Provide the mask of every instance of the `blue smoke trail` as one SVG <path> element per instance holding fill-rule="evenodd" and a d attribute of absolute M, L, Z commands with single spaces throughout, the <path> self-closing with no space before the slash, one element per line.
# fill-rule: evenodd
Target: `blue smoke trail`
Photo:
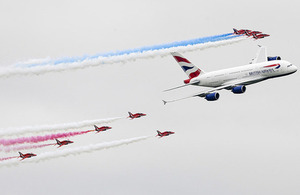
<path fill-rule="evenodd" d="M 44 62 L 27 64 L 24 66 L 29 67 L 31 67 L 47 65 L 58 65 L 64 63 L 68 63 L 83 62 L 81 61 L 96 59 L 100 57 L 106 57 L 119 56 L 131 54 L 136 53 L 142 53 L 147 51 L 151 51 L 165 49 L 177 47 L 181 46 L 185 46 L 198 44 L 218 41 L 232 39 L 238 37 L 239 37 L 239 35 L 235 35 L 232 33 L 228 33 L 224 34 L 199 38 L 188 40 L 175 42 L 164 44 L 151 46 L 147 46 L 138 48 L 125 50 L 121 51 L 117 51 L 99 54 L 94 55 L 90 56 L 72 57 L 63 58 L 59 59 L 52 60 L 48 60 Z M 23 66 L 25 65 L 23 64 L 17 64 Z"/>

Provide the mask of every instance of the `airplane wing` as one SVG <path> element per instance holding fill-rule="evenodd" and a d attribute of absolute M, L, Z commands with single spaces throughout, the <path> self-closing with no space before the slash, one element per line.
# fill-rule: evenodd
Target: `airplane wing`
<path fill-rule="evenodd" d="M 232 84 L 228 84 L 230 85 L 222 85 L 222 86 L 211 89 L 197 93 L 189 96 L 177 99 L 166 101 L 167 100 L 163 100 L 164 105 L 168 103 L 175 102 L 180 100 L 187 99 L 193 97 L 205 97 L 206 95 L 215 91 L 221 90 L 232 86 Z"/>
<path fill-rule="evenodd" d="M 198 83 L 200 82 L 198 81 L 196 82 L 194 82 L 186 84 L 172 88 L 162 91 L 164 92 L 169 91 L 180 88 L 188 86 L 197 84 Z"/>
<path fill-rule="evenodd" d="M 258 77 L 238 80 L 234 82 L 228 83 L 221 86 L 217 87 L 207 90 L 201 92 L 185 97 L 177 99 L 166 101 L 167 100 L 162 100 L 164 104 L 165 106 L 165 104 L 181 100 L 186 99 L 193 97 L 205 97 L 206 95 L 211 93 L 217 91 L 224 89 L 230 89 L 236 86 L 241 85 L 248 85 L 256 83 L 261 81 L 265 79 L 264 77 L 258 76 Z"/>
<path fill-rule="evenodd" d="M 251 63 L 257 63 L 266 62 L 267 60 L 267 51 L 266 47 L 259 45 L 258 46 L 260 47 L 257 53 L 255 58 L 253 59 Z"/>

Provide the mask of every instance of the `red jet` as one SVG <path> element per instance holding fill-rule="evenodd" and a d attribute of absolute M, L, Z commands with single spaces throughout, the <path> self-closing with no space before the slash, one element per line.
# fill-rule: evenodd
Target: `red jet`
<path fill-rule="evenodd" d="M 238 30 L 234 28 L 233 27 L 234 34 L 238 35 L 242 35 L 250 32 L 252 31 L 244 29 Z"/>
<path fill-rule="evenodd" d="M 170 136 L 168 135 L 173 134 L 176 132 L 167 131 L 163 132 L 157 131 L 158 135 L 157 136 L 163 137 L 166 136 Z"/>
<path fill-rule="evenodd" d="M 261 39 L 265 37 L 269 36 L 271 35 L 265 34 L 253 34 L 253 38 L 257 39 Z"/>
<path fill-rule="evenodd" d="M 27 158 L 30 158 L 34 156 L 38 156 L 36 154 L 30 153 L 23 154 L 20 152 L 19 151 L 20 156 L 18 157 L 23 158 L 20 160 L 23 160 Z"/>
<path fill-rule="evenodd" d="M 97 127 L 99 126 L 94 125 L 95 129 L 96 132 L 97 130 L 97 134 L 98 133 L 102 131 L 105 131 L 112 128 L 108 126 Z"/>
<path fill-rule="evenodd" d="M 246 32 L 244 33 L 248 36 L 253 36 L 255 33 L 255 35 L 263 32 L 257 31 L 249 31 L 251 32 Z"/>
<path fill-rule="evenodd" d="M 71 143 L 72 143 L 74 142 L 69 140 L 59 141 L 57 138 L 56 141 L 58 146 L 59 144 L 59 147 L 58 148 L 62 146 L 67 145 Z"/>
<path fill-rule="evenodd" d="M 131 112 L 127 112 L 129 113 L 129 118 L 133 119 L 136 118 L 143 117 L 141 116 L 145 116 L 147 115 L 143 113 L 139 113 L 133 114 Z"/>

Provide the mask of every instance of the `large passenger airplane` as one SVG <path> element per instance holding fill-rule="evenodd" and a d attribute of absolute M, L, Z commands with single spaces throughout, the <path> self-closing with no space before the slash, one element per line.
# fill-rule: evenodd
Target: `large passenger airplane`
<path fill-rule="evenodd" d="M 297 72 L 297 67 L 289 62 L 281 59 L 279 56 L 271 57 L 267 57 L 265 47 L 261 47 L 256 57 L 250 64 L 242 66 L 226 69 L 210 72 L 205 72 L 194 65 L 180 54 L 176 52 L 171 53 L 175 59 L 179 64 L 185 73 L 188 75 L 189 79 L 184 80 L 185 85 L 166 90 L 167 91 L 190 85 L 199 86 L 209 87 L 213 88 L 187 97 L 168 101 L 163 100 L 164 104 L 192 97 L 202 97 L 209 101 L 213 101 L 218 100 L 220 95 L 217 91 L 224 89 L 231 90 L 235 94 L 240 94 L 246 92 L 246 85 L 257 83 L 271 78 L 279 77 L 291 74 Z"/>

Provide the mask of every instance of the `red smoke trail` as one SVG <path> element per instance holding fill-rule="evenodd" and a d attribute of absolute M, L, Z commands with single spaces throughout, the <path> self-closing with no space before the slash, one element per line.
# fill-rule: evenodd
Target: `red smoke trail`
<path fill-rule="evenodd" d="M 36 143 L 51 140 L 55 139 L 68 137 L 85 134 L 89 132 L 94 131 L 95 130 L 88 130 L 86 131 L 73 132 L 61 133 L 53 134 L 42 136 L 23 137 L 19 138 L 11 139 L 0 139 L 0 145 L 8 146 L 11 145 L 26 143 Z"/>
<path fill-rule="evenodd" d="M 14 156 L 12 157 L 0 158 L 0 161 L 9 160 L 9 159 L 18 158 L 20 156 Z"/>
<path fill-rule="evenodd" d="M 31 149 L 40 148 L 52 145 L 57 145 L 53 143 L 51 144 L 45 144 L 33 145 L 29 145 L 13 146 L 7 146 L 1 149 L 2 150 L 5 152 L 18 151 Z"/>

